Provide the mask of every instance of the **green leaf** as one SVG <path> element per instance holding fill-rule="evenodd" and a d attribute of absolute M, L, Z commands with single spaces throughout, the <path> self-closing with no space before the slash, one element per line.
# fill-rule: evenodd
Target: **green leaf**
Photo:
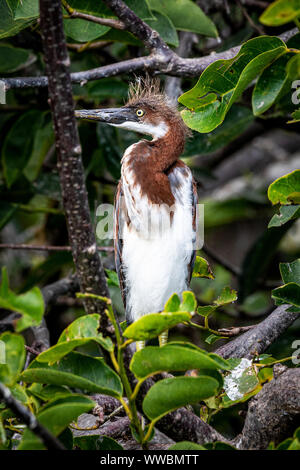
<path fill-rule="evenodd" d="M 293 54 L 285 54 L 281 56 L 265 69 L 259 77 L 255 86 L 252 96 L 252 106 L 254 115 L 259 116 L 270 108 L 280 96 L 285 89 L 287 85 L 290 86 L 290 79 L 286 71 L 286 67 L 292 55 Z"/>
<path fill-rule="evenodd" d="M 39 0 L 7 0 L 7 1 L 10 6 L 13 13 L 14 17 L 15 20 L 20 19 L 30 19 L 37 18 L 39 15 Z"/>
<path fill-rule="evenodd" d="M 36 131 L 34 137 L 32 151 L 23 172 L 28 181 L 32 182 L 35 181 L 38 176 L 46 156 L 54 142 L 54 138 L 53 127 L 51 120 L 49 120 L 49 113 L 44 113 L 41 117 L 39 127 Z"/>
<path fill-rule="evenodd" d="M 73 421 L 77 419 L 80 414 L 89 412 L 95 405 L 93 401 L 87 397 L 75 394 L 74 395 L 60 398 L 54 400 L 48 404 L 38 413 L 37 417 L 38 421 L 50 431 L 54 436 L 59 436 L 68 425 Z M 17 450 L 40 450 L 45 448 L 43 444 L 35 434 L 34 434 L 27 428 L 25 431 L 20 444 Z"/>
<path fill-rule="evenodd" d="M 296 170 L 292 172 L 277 179 L 269 186 L 268 191 L 268 197 L 273 205 L 278 204 L 296 204 L 300 202 L 300 170 Z"/>
<path fill-rule="evenodd" d="M 130 369 L 138 379 L 144 379 L 159 372 L 168 371 L 186 371 L 192 369 L 207 369 L 218 370 L 221 368 L 230 369 L 230 365 L 223 359 L 220 360 L 222 365 L 220 368 L 220 362 L 208 353 L 199 349 L 193 349 L 176 345 L 169 344 L 163 347 L 153 346 L 149 346 L 135 353 L 130 364 Z"/>
<path fill-rule="evenodd" d="M 292 114 L 293 119 L 290 121 L 288 121 L 288 123 L 292 123 L 299 122 L 300 120 L 300 109 L 299 109 L 294 112 Z"/>
<path fill-rule="evenodd" d="M 42 294 L 39 288 L 35 287 L 23 294 L 17 295 L 9 289 L 9 284 L 6 270 L 3 266 L 2 271 L 2 281 L 0 287 L 0 307 L 20 313 L 22 317 L 16 321 L 16 331 L 19 332 L 31 326 L 35 326 L 39 325 L 43 317 L 44 311 L 44 302 Z"/>
<path fill-rule="evenodd" d="M 35 382 L 75 388 L 94 393 L 102 393 L 119 398 L 122 394 L 122 384 L 117 374 L 107 366 L 102 358 L 95 358 L 76 352 L 71 352 L 57 363 L 51 366 L 42 363 L 35 359 L 25 371 L 21 375 L 23 381 L 31 383 Z"/>
<path fill-rule="evenodd" d="M 299 17 L 300 13 L 300 7 L 299 0 L 278 0 L 269 5 L 268 7 L 259 18 L 260 22 L 268 26 L 279 26 L 290 22 L 294 20 Z"/>
<path fill-rule="evenodd" d="M 30 62 L 33 58 L 33 57 L 28 50 L 14 47 L 8 44 L 0 44 L 0 73 L 9 73 L 14 72 L 20 70 Z"/>
<path fill-rule="evenodd" d="M 281 276 L 283 280 L 284 283 L 288 283 L 293 282 L 299 283 L 300 281 L 300 258 L 299 258 L 294 261 L 290 263 L 280 263 L 279 265 Z"/>
<path fill-rule="evenodd" d="M 181 441 L 183 442 L 179 442 L 169 447 L 168 450 L 177 450 L 175 451 L 182 450 L 206 450 L 206 448 L 200 445 L 193 442 L 185 441 Z"/>
<path fill-rule="evenodd" d="M 108 278 L 107 283 L 108 281 L 108 285 L 119 287 L 119 281 L 117 273 L 115 271 L 107 269 L 105 269 L 106 275 L 107 273 Z"/>
<path fill-rule="evenodd" d="M 239 279 L 239 301 L 243 302 L 246 297 L 252 293 L 257 285 L 259 279 L 262 279 L 266 273 L 269 265 L 275 254 L 278 246 L 280 242 L 290 228 L 293 221 L 290 221 L 279 227 L 273 227 L 265 231 L 254 243 L 247 252 L 242 264 L 242 273 Z"/>
<path fill-rule="evenodd" d="M 300 217 L 300 205 L 283 205 L 285 206 L 280 206 L 279 210 L 279 214 L 274 214 L 268 225 L 268 228 L 274 227 L 278 227 L 283 225 L 289 221 L 297 218 Z"/>
<path fill-rule="evenodd" d="M 32 22 L 32 20 L 15 20 L 14 17 L 13 12 L 10 5 L 17 0 L 7 0 L 0 2 L 0 39 L 8 37 L 13 36 L 23 29 L 30 25 Z"/>
<path fill-rule="evenodd" d="M 179 310 L 180 304 L 180 299 L 179 297 L 175 292 L 168 300 L 165 305 L 164 308 L 164 312 L 176 312 Z"/>
<path fill-rule="evenodd" d="M 30 158 L 33 147 L 35 132 L 39 126 L 41 121 L 41 111 L 33 110 L 24 113 L 13 125 L 5 137 L 2 149 L 2 161 L 5 179 L 8 187 L 12 185 L 20 175 L 27 164 Z"/>
<path fill-rule="evenodd" d="M 126 329 L 123 334 L 126 338 L 132 339 L 136 341 L 143 340 L 147 340 L 159 336 L 162 332 L 171 328 L 180 323 L 188 321 L 191 319 L 191 314 L 187 312 L 168 312 L 166 313 L 156 313 L 144 315 L 128 327 Z"/>
<path fill-rule="evenodd" d="M 294 282 L 288 282 L 288 283 L 273 290 L 272 293 L 272 297 L 275 301 L 277 305 L 285 304 L 289 304 L 296 307 L 300 307 L 300 285 Z"/>
<path fill-rule="evenodd" d="M 190 291 L 184 291 L 182 294 L 182 302 L 181 302 L 179 307 L 179 311 L 186 312 L 194 313 L 197 307 L 197 302 L 194 293 Z"/>
<path fill-rule="evenodd" d="M 182 118 L 189 127 L 199 132 L 210 132 L 223 122 L 226 115 L 232 105 L 241 95 L 246 88 L 254 79 L 258 75 L 273 61 L 285 52 L 287 49 L 284 43 L 277 37 L 262 36 L 247 41 L 241 48 L 238 54 L 232 59 L 216 61 L 206 68 L 194 88 L 180 96 L 179 102 L 188 107 L 191 111 L 186 110 L 182 111 Z"/>
<path fill-rule="evenodd" d="M 287 74 L 291 80 L 295 80 L 299 78 L 300 76 L 300 53 L 297 53 L 290 59 L 286 67 L 286 70 Z"/>
<path fill-rule="evenodd" d="M 207 261 L 203 258 L 199 256 L 196 256 L 193 272 L 193 277 L 202 277 L 210 279 L 214 279 L 214 276 L 210 267 Z"/>
<path fill-rule="evenodd" d="M 253 113 L 246 107 L 234 104 L 228 112 L 222 124 L 214 130 L 206 134 L 202 134 L 195 132 L 192 139 L 188 139 L 185 146 L 184 157 L 197 155 L 208 154 L 214 152 L 219 149 L 224 147 L 234 140 L 247 129 L 254 119 Z"/>
<path fill-rule="evenodd" d="M 93 22 L 78 18 L 73 19 L 64 19 L 64 28 L 66 36 L 76 41 L 81 42 L 87 42 L 92 41 L 102 36 L 111 29 L 107 26 L 101 25 L 97 23 L 93 23 Z"/>
<path fill-rule="evenodd" d="M 223 288 L 220 294 L 216 300 L 213 302 L 218 306 L 220 306 L 228 304 L 233 302 L 237 300 L 237 293 L 233 288 L 232 290 L 229 286 Z"/>
<path fill-rule="evenodd" d="M 194 377 L 183 377 L 169 378 L 155 383 L 150 389 L 146 395 L 143 402 L 143 410 L 147 417 L 152 420 L 158 420 L 166 414 L 182 406 L 189 404 L 197 403 L 214 395 L 217 391 L 219 387 L 219 383 L 213 378 L 204 376 Z"/>
<path fill-rule="evenodd" d="M 147 20 L 147 24 L 153 29 L 158 32 L 163 40 L 168 44 L 177 48 L 179 44 L 178 36 L 175 28 L 173 24 L 169 18 L 161 12 L 155 11 L 153 11 L 155 18 Z"/>
<path fill-rule="evenodd" d="M 205 340 L 206 343 L 212 345 L 210 344 L 214 344 L 217 341 L 221 339 L 228 339 L 225 337 L 219 336 L 214 334 L 210 334 Z"/>
<path fill-rule="evenodd" d="M 197 313 L 202 316 L 205 317 L 206 317 L 212 314 L 217 308 L 217 306 L 209 305 L 205 306 L 199 306 L 197 309 Z"/>
<path fill-rule="evenodd" d="M 24 366 L 26 354 L 25 353 L 25 343 L 23 337 L 13 333 L 5 332 L 0 335 L 0 339 L 4 344 L 4 350 L 5 354 L 3 360 L 4 358 L 4 363 L 0 362 L 0 381 L 7 385 L 13 385 L 17 381 L 18 377 L 22 370 Z"/>
<path fill-rule="evenodd" d="M 214 24 L 195 3 L 190 0 L 149 0 L 149 4 L 151 8 L 159 12 L 168 16 L 178 30 L 189 31 L 213 37 L 217 37 L 218 33 Z"/>
<path fill-rule="evenodd" d="M 91 339 L 97 342 L 108 351 L 113 351 L 113 345 L 110 337 L 104 338 L 102 334 L 98 332 L 100 326 L 101 316 L 98 314 L 91 314 L 80 317 L 70 324 L 62 333 L 58 341 L 58 344 L 62 344 L 68 342 L 72 340 L 83 339 Z"/>
<path fill-rule="evenodd" d="M 89 435 L 85 436 L 74 437 L 74 445 L 82 450 L 89 450 L 93 451 L 104 450 L 123 450 L 123 447 L 120 445 L 113 439 L 109 437 L 100 435 Z"/>

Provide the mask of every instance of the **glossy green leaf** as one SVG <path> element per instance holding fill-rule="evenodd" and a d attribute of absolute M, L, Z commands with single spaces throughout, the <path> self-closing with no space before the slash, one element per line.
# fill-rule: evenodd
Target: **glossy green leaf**
<path fill-rule="evenodd" d="M 50 431 L 54 436 L 59 436 L 68 425 L 73 421 L 77 419 L 80 414 L 89 412 L 95 405 L 95 402 L 85 396 L 73 394 L 72 396 L 62 397 L 54 400 L 48 404 L 38 413 L 37 417 L 38 421 Z M 26 429 L 22 438 L 20 445 L 18 446 L 18 450 L 40 450 L 45 448 L 43 444 L 36 435 L 32 433 L 29 429 Z"/>
<path fill-rule="evenodd" d="M 184 157 L 197 155 L 208 154 L 224 147 L 234 140 L 247 129 L 254 119 L 253 113 L 246 107 L 234 104 L 228 112 L 222 124 L 212 131 L 206 134 L 202 134 L 195 132 L 192 139 L 188 139 L 185 146 Z"/>
<path fill-rule="evenodd" d="M 119 287 L 119 281 L 117 273 L 115 271 L 107 269 L 105 269 L 105 271 L 108 277 L 107 281 L 108 285 Z"/>
<path fill-rule="evenodd" d="M 5 137 L 2 149 L 2 161 L 5 179 L 8 187 L 12 185 L 20 175 L 23 170 L 26 166 L 30 158 L 33 146 L 35 133 L 41 122 L 41 111 L 33 110 L 24 113 L 13 125 Z"/>
<path fill-rule="evenodd" d="M 79 436 L 74 438 L 74 442 L 75 446 L 82 450 L 98 451 L 100 450 L 104 451 L 113 450 L 113 451 L 117 450 L 121 450 L 124 448 L 113 439 L 109 437 L 100 435 L 88 435 L 86 436 Z"/>
<path fill-rule="evenodd" d="M 204 376 L 194 377 L 183 377 L 169 378 L 156 382 L 150 389 L 146 395 L 143 402 L 143 410 L 147 417 L 152 420 L 157 420 L 166 414 L 182 406 L 189 404 L 197 403 L 216 394 L 219 387 L 218 382 L 213 378 Z"/>
<path fill-rule="evenodd" d="M 71 352 L 57 363 L 51 366 L 40 362 L 35 359 L 30 365 L 22 374 L 22 380 L 31 383 L 35 382 L 61 386 L 66 386 L 74 388 L 78 388 L 84 391 L 96 393 L 103 393 L 111 396 L 118 397 L 122 395 L 122 384 L 117 374 L 105 364 L 104 359 L 91 357 L 77 352 Z"/>
<path fill-rule="evenodd" d="M 292 172 L 277 179 L 269 186 L 268 191 L 268 197 L 273 205 L 278 204 L 296 204 L 300 202 L 300 170 L 296 170 Z"/>
<path fill-rule="evenodd" d="M 158 32 L 163 40 L 168 44 L 175 47 L 178 47 L 179 43 L 178 35 L 174 26 L 170 19 L 165 15 L 161 12 L 153 11 L 155 18 L 147 20 L 147 24 L 153 29 Z"/>
<path fill-rule="evenodd" d="M 193 272 L 193 277 L 202 277 L 210 279 L 214 279 L 214 276 L 210 267 L 207 261 L 203 258 L 199 256 L 196 256 Z"/>
<path fill-rule="evenodd" d="M 149 339 L 154 338 L 158 336 L 164 331 L 169 329 L 180 323 L 188 321 L 191 319 L 191 314 L 187 312 L 170 312 L 164 313 L 156 313 L 144 315 L 128 327 L 126 329 L 123 334 L 126 338 L 132 339 L 136 341 Z"/>
<path fill-rule="evenodd" d="M 8 44 L 0 44 L 0 73 L 8 73 L 15 72 L 22 69 L 25 65 L 26 66 L 33 57 L 29 50 L 13 47 Z"/>
<path fill-rule="evenodd" d="M 64 19 L 64 28 L 66 36 L 78 42 L 87 42 L 92 41 L 102 36 L 110 30 L 109 27 L 78 18 L 73 19 Z"/>
<path fill-rule="evenodd" d="M 0 368 L 0 381 L 7 385 L 11 385 L 15 383 L 24 366 L 26 354 L 25 353 L 25 343 L 23 337 L 9 332 L 5 332 L 0 335 L 0 339 L 4 344 L 4 357 L 1 357 Z"/>
<path fill-rule="evenodd" d="M 290 89 L 290 79 L 286 71 L 286 67 L 293 54 L 285 54 L 281 56 L 265 69 L 259 77 L 255 86 L 252 96 L 252 106 L 254 115 L 259 116 L 270 108 L 280 96 L 288 85 Z"/>
<path fill-rule="evenodd" d="M 91 14 L 96 16 L 114 18 L 115 16 L 111 10 L 100 0 L 97 1 L 93 0 L 69 0 L 68 2 L 70 6 L 79 11 L 84 13 Z M 148 5 L 147 0 L 125 0 L 125 2 L 129 8 L 133 10 L 141 19 L 146 20 L 153 17 Z"/>
<path fill-rule="evenodd" d="M 280 263 L 279 265 L 281 276 L 283 280 L 284 283 L 289 283 L 291 282 L 300 283 L 300 258 L 299 258 L 294 261 L 290 263 Z"/>
<path fill-rule="evenodd" d="M 187 125 L 192 129 L 202 132 L 209 132 L 213 130 L 224 121 L 226 115 L 232 105 L 241 95 L 246 88 L 254 79 L 258 75 L 273 61 L 281 55 L 287 50 L 285 44 L 277 37 L 262 36 L 248 41 L 242 46 L 238 54 L 232 59 L 216 61 L 206 68 L 194 88 L 179 97 L 179 102 L 188 107 L 191 111 L 186 110 L 182 111 L 182 117 Z"/>
<path fill-rule="evenodd" d="M 49 113 L 45 113 L 41 116 L 39 126 L 36 130 L 35 135 L 33 141 L 32 151 L 23 172 L 27 179 L 31 182 L 35 181 L 38 176 L 42 166 L 45 158 L 54 142 L 53 124 L 50 119 Z"/>
<path fill-rule="evenodd" d="M 16 321 L 16 331 L 19 332 L 30 326 L 35 326 L 39 325 L 43 317 L 44 309 L 44 302 L 42 294 L 39 288 L 35 287 L 23 294 L 17 295 L 9 289 L 9 285 L 7 273 L 5 268 L 2 268 L 2 278 L 0 288 L 0 307 L 20 313 L 22 317 Z"/>
<path fill-rule="evenodd" d="M 297 218 L 300 217 L 300 205 L 283 205 L 285 206 L 280 206 L 279 210 L 279 214 L 274 214 L 268 225 L 268 228 L 274 227 L 278 227 L 283 225 L 289 221 Z"/>
<path fill-rule="evenodd" d="M 160 12 L 168 16 L 176 28 L 180 30 L 196 32 L 207 36 L 216 37 L 218 36 L 217 30 L 214 24 L 195 3 L 190 0 L 148 0 L 151 8 Z"/>
<path fill-rule="evenodd" d="M 297 110 L 294 112 L 292 114 L 293 119 L 287 122 L 290 123 L 295 123 L 300 121 L 300 109 L 298 110 Z"/>
<path fill-rule="evenodd" d="M 270 5 L 262 14 L 259 18 L 260 22 L 268 26 L 279 26 L 288 23 L 292 21 L 300 16 L 300 5 L 299 0 L 277 0 Z"/>
<path fill-rule="evenodd" d="M 17 0 L 2 0 L 0 3 L 0 39 L 16 35 L 20 31 L 28 26 L 32 23 L 32 20 L 24 20 L 20 19 L 15 21 L 13 12 L 10 5 Z"/>
<path fill-rule="evenodd" d="M 295 307 L 300 308 L 300 284 L 298 284 L 294 282 L 290 282 L 286 284 L 277 288 L 272 291 L 272 297 L 277 305 L 285 304 L 289 304 Z"/>
<path fill-rule="evenodd" d="M 170 450 L 174 450 L 178 451 L 179 450 L 206 450 L 205 447 L 202 446 L 193 442 L 186 441 L 182 441 L 175 444 L 174 444 L 167 449 Z"/>
<path fill-rule="evenodd" d="M 221 339 L 228 339 L 225 337 L 219 336 L 214 334 L 210 334 L 205 340 L 206 343 L 211 345 L 215 343 L 217 341 Z"/>
<path fill-rule="evenodd" d="M 180 300 L 179 296 L 175 293 L 169 298 L 164 307 L 164 311 L 167 312 L 177 312 L 179 309 L 180 304 Z"/>
<path fill-rule="evenodd" d="M 291 80 L 295 80 L 299 79 L 300 75 L 300 53 L 297 53 L 291 58 L 287 64 L 286 69 L 287 74 Z"/>
<path fill-rule="evenodd" d="M 225 304 L 231 303 L 237 300 L 237 292 L 233 289 L 227 286 L 228 287 L 224 287 L 221 292 L 217 299 L 214 301 L 214 305 L 215 304 L 218 306 L 227 305 Z"/>
<path fill-rule="evenodd" d="M 39 15 L 39 0 L 6 0 L 10 7 L 13 13 L 14 17 L 15 20 L 20 19 L 28 19 L 37 18 Z"/>
<path fill-rule="evenodd" d="M 206 317 L 212 314 L 217 308 L 217 306 L 209 305 L 205 306 L 198 306 L 197 311 L 198 314 L 202 316 Z"/>
<path fill-rule="evenodd" d="M 220 363 L 212 356 L 204 350 L 197 349 L 193 349 L 176 345 L 169 344 L 163 347 L 153 346 L 147 347 L 135 353 L 130 365 L 130 369 L 138 379 L 144 379 L 154 374 L 165 371 L 186 371 L 192 369 L 209 369 L 216 370 L 220 369 Z M 224 359 L 221 358 L 222 368 L 230 369 L 230 367 Z"/>
<path fill-rule="evenodd" d="M 182 302 L 181 302 L 179 307 L 179 311 L 186 312 L 194 313 L 196 309 L 197 305 L 197 303 L 196 298 L 194 293 L 190 291 L 184 291 L 182 294 Z"/>

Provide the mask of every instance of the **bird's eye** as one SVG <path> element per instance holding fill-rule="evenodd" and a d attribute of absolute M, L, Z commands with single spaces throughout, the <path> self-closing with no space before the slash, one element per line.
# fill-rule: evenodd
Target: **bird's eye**
<path fill-rule="evenodd" d="M 140 117 L 144 115 L 144 111 L 142 109 L 138 109 L 136 112 L 136 114 L 139 118 Z"/>

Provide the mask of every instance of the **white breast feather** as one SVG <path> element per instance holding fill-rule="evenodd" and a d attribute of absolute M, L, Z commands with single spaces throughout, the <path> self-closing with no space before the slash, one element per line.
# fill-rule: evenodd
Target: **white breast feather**
<path fill-rule="evenodd" d="M 132 321 L 147 313 L 162 311 L 165 303 L 174 292 L 180 295 L 187 289 L 188 267 L 192 254 L 195 233 L 193 229 L 193 215 L 192 206 L 193 196 L 191 171 L 187 168 L 175 168 L 169 176 L 170 183 L 175 200 L 173 220 L 170 227 L 169 216 L 165 207 L 154 206 L 151 210 L 151 219 L 155 222 L 151 225 L 152 231 L 150 236 L 143 230 L 138 230 L 144 227 L 144 222 L 148 217 L 148 201 L 146 197 L 141 197 L 138 186 L 132 191 L 132 175 L 127 171 L 123 161 L 122 180 L 124 195 L 130 218 L 135 217 L 135 223 L 128 228 L 124 223 L 122 229 L 123 245 L 122 260 L 125 277 L 126 291 L 127 314 Z M 164 223 L 164 231 L 157 230 Z M 133 204 L 132 196 L 133 194 L 135 203 Z M 188 179 L 185 175 L 188 170 Z"/>

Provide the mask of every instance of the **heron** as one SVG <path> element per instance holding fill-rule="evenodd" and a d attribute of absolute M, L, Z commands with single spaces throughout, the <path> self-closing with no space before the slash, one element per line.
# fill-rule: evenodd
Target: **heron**
<path fill-rule="evenodd" d="M 190 168 L 180 158 L 184 149 L 185 141 L 190 132 L 177 109 L 160 89 L 159 81 L 148 78 L 138 80 L 130 85 L 128 102 L 123 107 L 74 111 L 77 118 L 104 122 L 118 128 L 142 134 L 151 138 L 143 138 L 126 149 L 121 161 L 121 177 L 116 191 L 114 209 L 114 240 L 116 269 L 118 274 L 123 302 L 125 308 L 127 325 L 134 322 L 142 316 L 151 313 L 163 311 L 165 303 L 174 292 L 180 295 L 189 288 L 195 256 L 197 190 Z M 166 345 L 168 338 L 168 331 L 163 331 L 159 337 L 159 346 Z M 135 349 L 140 350 L 145 346 L 145 341 L 137 341 Z"/>

